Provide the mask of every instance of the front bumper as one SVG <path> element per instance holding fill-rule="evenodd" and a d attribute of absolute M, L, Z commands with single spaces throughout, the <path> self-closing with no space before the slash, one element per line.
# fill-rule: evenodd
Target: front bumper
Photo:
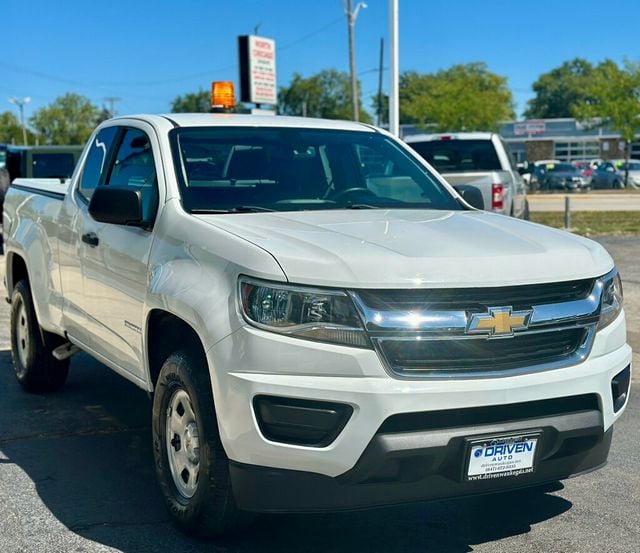
<path fill-rule="evenodd" d="M 221 438 L 231 464 L 234 493 L 240 507 L 258 511 L 306 511 L 360 507 L 494 491 L 556 480 L 596 468 L 606 462 L 613 424 L 625 407 L 614 412 L 611 379 L 631 363 L 631 350 L 625 342 L 624 314 L 596 336 L 590 355 L 583 363 L 565 368 L 515 376 L 462 380 L 402 380 L 389 377 L 375 352 L 299 340 L 244 327 L 217 344 L 208 353 Z M 345 403 L 354 409 L 339 437 L 325 447 L 313 447 L 268 441 L 262 434 L 251 402 L 261 395 Z M 541 430 L 540 450 L 534 474 L 483 481 L 466 482 L 462 477 L 462 444 L 466 438 L 517 432 L 531 429 Z M 492 409 L 512 407 L 515 414 L 506 420 L 386 433 L 383 426 L 386 420 L 399 414 Z M 587 395 L 595 399 L 591 407 L 567 413 L 517 417 L 518 409 L 525 403 Z M 230 373 L 218 368 L 233 367 Z"/>
<path fill-rule="evenodd" d="M 262 467 L 231 462 L 230 469 L 235 500 L 240 509 L 257 512 L 312 512 L 354 509 L 488 493 L 543 484 L 591 471 L 605 464 L 610 447 L 613 430 L 603 431 L 601 414 L 596 410 L 559 417 L 551 417 L 504 424 L 456 428 L 445 433 L 439 431 L 376 435 L 354 468 L 336 479 L 315 473 Z M 467 481 L 464 477 L 467 437 L 502 435 L 506 432 L 518 433 L 529 429 L 540 431 L 538 456 L 533 473 L 485 480 Z"/>

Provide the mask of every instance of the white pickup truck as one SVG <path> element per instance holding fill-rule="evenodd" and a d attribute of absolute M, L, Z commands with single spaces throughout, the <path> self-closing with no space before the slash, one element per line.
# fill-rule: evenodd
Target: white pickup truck
<path fill-rule="evenodd" d="M 70 355 L 80 348 L 153 395 L 153 447 L 159 483 L 171 515 L 184 531 L 202 535 L 234 531 L 248 524 L 252 512 L 304 512 L 360 508 L 537 486 L 592 470 L 606 463 L 614 424 L 626 406 L 631 375 L 631 349 L 627 346 L 620 277 L 609 254 L 599 244 L 567 233 L 470 207 L 478 198 L 469 187 L 459 194 L 404 144 L 383 131 L 357 123 L 278 117 L 173 114 L 112 119 L 97 127 L 84 151 L 70 183 L 18 179 L 10 188 L 5 201 L 6 286 L 11 306 L 11 345 L 16 377 L 28 392 L 54 391 L 66 381 Z"/>

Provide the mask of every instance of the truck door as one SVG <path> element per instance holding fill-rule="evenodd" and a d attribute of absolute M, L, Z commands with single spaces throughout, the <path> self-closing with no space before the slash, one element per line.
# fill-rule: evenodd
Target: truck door
<path fill-rule="evenodd" d="M 143 309 L 147 287 L 147 264 L 153 238 L 152 230 L 159 204 L 158 176 L 163 177 L 158 153 L 158 145 L 152 128 L 141 123 L 139 127 L 121 127 L 106 173 L 97 186 L 133 187 L 140 190 L 143 202 L 143 215 L 148 224 L 147 228 L 101 223 L 94 221 L 88 211 L 88 201 L 80 206 L 77 222 L 83 289 L 81 310 L 86 314 L 87 330 L 92 342 L 87 345 L 117 369 L 122 369 L 139 379 L 144 379 L 142 342 L 143 320 Z"/>

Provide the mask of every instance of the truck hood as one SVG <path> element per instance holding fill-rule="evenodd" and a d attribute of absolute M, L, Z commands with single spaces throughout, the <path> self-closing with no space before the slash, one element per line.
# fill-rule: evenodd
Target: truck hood
<path fill-rule="evenodd" d="M 552 282 L 599 276 L 611 270 L 613 262 L 606 250 L 595 242 L 558 230 L 487 212 L 419 210 L 337 210 L 242 214 L 195 215 L 200 219 L 245 239 L 269 252 L 277 260 L 289 281 L 294 283 L 354 288 L 460 287 L 491 286 Z"/>

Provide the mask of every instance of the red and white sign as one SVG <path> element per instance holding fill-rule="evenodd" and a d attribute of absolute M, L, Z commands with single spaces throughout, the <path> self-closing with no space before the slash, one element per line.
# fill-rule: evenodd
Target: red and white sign
<path fill-rule="evenodd" d="M 249 82 L 250 101 L 257 104 L 277 104 L 276 65 L 276 60 L 275 41 L 271 39 L 255 36 L 248 36 L 248 60 Z"/>
<path fill-rule="evenodd" d="M 514 135 L 518 136 L 527 135 L 535 135 L 544 134 L 546 130 L 546 125 L 544 121 L 525 121 L 523 122 L 519 122 L 514 124 Z"/>

